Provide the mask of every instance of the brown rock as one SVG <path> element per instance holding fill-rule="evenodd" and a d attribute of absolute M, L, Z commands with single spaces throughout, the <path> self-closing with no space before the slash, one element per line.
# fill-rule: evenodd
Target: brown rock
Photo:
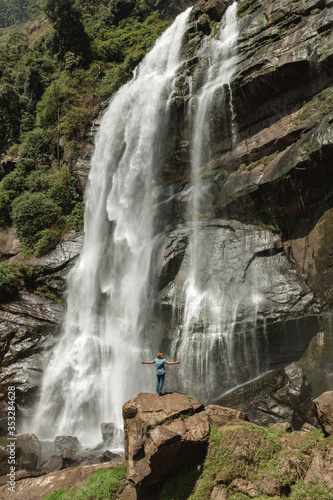
<path fill-rule="evenodd" d="M 282 491 L 282 487 L 280 482 L 278 479 L 267 476 L 263 477 L 260 483 L 260 487 L 263 492 L 270 496 L 281 496 Z"/>
<path fill-rule="evenodd" d="M 41 447 L 40 443 L 38 439 L 34 434 L 24 433 L 15 435 L 17 439 L 16 446 L 17 468 L 20 469 L 32 470 L 36 470 L 41 451 Z"/>
<path fill-rule="evenodd" d="M 15 492 L 15 496 L 8 489 L 8 485 L 6 484 L 0 487 L 0 498 L 3 500 L 42 500 L 49 494 L 63 488 L 73 488 L 78 486 L 83 483 L 89 478 L 91 474 L 98 470 L 103 469 L 116 468 L 124 465 L 124 460 L 111 463 L 72 468 L 54 472 L 38 477 L 23 479 L 16 482 Z"/>
<path fill-rule="evenodd" d="M 329 488 L 333 491 L 333 444 L 327 451 L 325 457 L 322 456 L 321 452 L 316 453 L 308 470 L 304 480 L 305 486 L 309 485 L 310 483 L 323 482 Z"/>
<path fill-rule="evenodd" d="M 209 419 L 202 404 L 194 398 L 176 393 L 170 394 L 160 397 L 154 394 L 141 393 L 123 406 L 124 428 L 125 454 L 127 461 L 127 479 L 137 485 L 147 485 L 160 482 L 171 474 L 181 470 L 184 466 L 184 462 L 188 465 L 195 462 L 205 455 L 209 434 Z"/>
<path fill-rule="evenodd" d="M 233 480 L 230 486 L 233 489 L 249 496 L 252 498 L 258 497 L 260 494 L 260 492 L 256 485 L 250 481 L 239 478 Z"/>
<path fill-rule="evenodd" d="M 213 488 L 210 498 L 210 500 L 227 500 L 228 495 L 226 489 L 218 485 Z"/>
<path fill-rule="evenodd" d="M 39 470 L 44 473 L 48 473 L 61 470 L 63 467 L 63 463 L 64 461 L 62 457 L 57 455 L 52 455 L 48 460 L 41 465 Z"/>
<path fill-rule="evenodd" d="M 281 429 L 287 432 L 292 432 L 292 427 L 290 423 L 288 422 L 277 422 L 269 427 L 269 428 L 274 430 L 275 429 Z"/>
<path fill-rule="evenodd" d="M 203 14 L 208 14 L 211 19 L 216 21 L 220 21 L 223 15 L 227 8 L 232 2 L 232 0 L 200 0 L 195 6 L 193 11 L 196 18 Z"/>
<path fill-rule="evenodd" d="M 228 422 L 233 421 L 249 421 L 248 417 L 244 412 L 230 408 L 223 407 L 218 405 L 209 405 L 204 409 L 208 415 L 211 424 L 215 424 L 219 426 L 224 425 Z"/>
<path fill-rule="evenodd" d="M 76 450 L 68 448 L 64 448 L 62 452 L 62 458 L 64 459 L 71 460 L 75 460 L 76 456 Z"/>
<path fill-rule="evenodd" d="M 305 422 L 301 428 L 300 431 L 303 432 L 311 432 L 311 431 L 316 429 L 317 428 L 308 422 Z"/>
<path fill-rule="evenodd" d="M 17 237 L 15 228 L 8 227 L 10 228 L 0 229 L 0 253 L 2 258 L 10 257 L 18 254 L 22 249 L 19 239 Z"/>
<path fill-rule="evenodd" d="M 323 429 L 325 433 L 329 435 L 333 435 L 333 391 L 328 391 L 316 398 L 313 402 L 313 408 L 319 423 Z"/>

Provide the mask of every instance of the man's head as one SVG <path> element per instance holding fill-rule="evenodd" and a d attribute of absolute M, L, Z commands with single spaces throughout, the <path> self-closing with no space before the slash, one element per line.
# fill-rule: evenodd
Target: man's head
<path fill-rule="evenodd" d="M 159 359 L 163 359 L 163 352 L 158 352 L 157 357 Z"/>

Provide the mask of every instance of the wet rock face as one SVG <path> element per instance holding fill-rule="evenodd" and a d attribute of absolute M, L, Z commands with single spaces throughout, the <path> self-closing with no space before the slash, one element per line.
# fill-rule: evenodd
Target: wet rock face
<path fill-rule="evenodd" d="M 250 383 L 243 388 L 219 399 L 216 402 L 221 405 L 228 406 L 244 411 L 249 417 L 252 422 L 258 425 L 271 426 L 280 422 L 283 426 L 287 425 L 295 430 L 300 430 L 304 423 L 309 423 L 317 425 L 312 409 L 311 387 L 307 380 L 301 365 L 299 362 L 295 362 L 282 369 L 265 376 L 258 381 Z"/>
<path fill-rule="evenodd" d="M 210 156 L 196 176 L 191 175 L 191 129 L 198 104 L 198 96 L 206 78 L 200 50 L 214 34 L 215 18 L 206 8 L 223 2 L 198 1 L 193 11 L 197 22 L 189 26 L 190 40 L 185 50 L 189 57 L 180 72 L 170 104 L 170 135 L 173 139 L 166 147 L 166 160 L 159 175 L 164 185 L 162 199 L 171 201 L 163 207 L 169 230 L 160 246 L 157 265 L 159 291 L 156 310 L 160 321 L 155 331 L 165 352 L 169 350 L 181 339 L 187 307 L 185 290 L 189 283 L 191 242 L 196 231 L 198 257 L 196 264 L 203 290 L 213 291 L 223 305 L 222 321 L 204 313 L 189 330 L 194 343 L 208 343 L 209 330 L 220 333 L 222 341 L 210 344 L 209 357 L 218 368 L 212 384 L 197 384 L 196 393 L 205 404 L 233 387 L 247 382 L 271 369 L 276 369 L 301 358 L 309 343 L 323 328 L 321 322 L 332 316 L 333 244 L 331 225 L 333 172 L 331 159 L 333 152 L 332 114 L 333 94 L 332 46 L 333 3 L 328 0 L 294 1 L 292 7 L 288 0 L 270 1 L 248 0 L 238 4 L 238 57 L 234 76 L 229 89 L 225 85 L 223 106 L 214 108 L 211 118 Z M 266 401 L 266 410 L 262 407 L 262 419 L 267 409 L 272 421 L 297 418 L 279 403 Z M 209 373 L 200 371 L 205 363 L 189 349 L 190 340 L 183 352 L 198 380 L 208 380 Z M 235 336 L 227 342 L 234 347 L 227 354 L 238 363 L 229 363 L 222 354 L 226 349 L 222 334 L 231 326 Z M 183 371 L 179 376 L 172 374 L 174 385 L 190 392 L 190 377 Z M 328 358 L 322 355 L 320 368 L 329 387 L 332 371 Z M 200 198 L 194 211 L 190 201 L 199 175 Z M 307 357 L 307 375 L 311 371 L 311 384 L 315 377 L 315 360 Z M 208 395 L 207 387 L 216 386 Z"/>
<path fill-rule="evenodd" d="M 63 301 L 68 271 L 73 264 L 80 250 L 83 239 L 82 232 L 70 231 L 51 253 L 39 259 L 32 257 L 23 257 L 19 246 L 14 250 L 14 236 L 7 241 L 10 248 L 10 262 L 15 263 L 22 262 L 27 265 L 44 268 L 44 274 L 37 279 L 38 285 L 43 292 L 38 294 L 31 291 L 20 291 L 2 299 L 0 306 L 0 361 L 2 368 L 0 375 L 0 382 L 1 392 L 5 394 L 7 385 L 14 385 L 16 389 L 16 402 L 24 413 L 30 404 L 39 386 L 44 367 L 57 338 L 65 310 Z M 5 247 L 1 247 L 2 242 L 0 235 L 0 252 L 9 252 Z M 5 409 L 0 407 L 0 415 L 6 416 Z M 55 301 L 52 295 L 58 298 L 59 302 Z"/>

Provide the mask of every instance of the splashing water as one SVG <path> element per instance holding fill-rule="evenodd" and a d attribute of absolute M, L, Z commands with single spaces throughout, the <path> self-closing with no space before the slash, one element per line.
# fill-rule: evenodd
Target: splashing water
<path fill-rule="evenodd" d="M 147 356 L 154 341 L 148 338 L 147 319 L 149 315 L 149 289 L 147 285 L 154 239 L 153 221 L 154 207 L 157 195 L 153 174 L 160 162 L 160 146 L 166 126 L 168 101 L 173 91 L 175 78 L 182 61 L 183 40 L 190 12 L 190 8 L 176 19 L 174 23 L 160 38 L 153 49 L 140 64 L 132 81 L 120 89 L 111 102 L 103 118 L 94 153 L 87 192 L 85 218 L 85 237 L 80 259 L 71 274 L 67 314 L 62 334 L 44 374 L 40 399 L 29 427 L 42 439 L 63 434 L 73 434 L 86 444 L 100 441 L 99 425 L 103 422 L 112 422 L 122 427 L 121 408 L 125 401 L 150 386 L 151 374 L 141 368 L 140 360 Z"/>
<path fill-rule="evenodd" d="M 204 198 L 205 188 L 201 178 L 203 169 L 212 157 L 212 137 L 218 128 L 214 122 L 214 115 L 225 116 L 224 109 L 229 106 L 230 123 L 223 123 L 220 132 L 231 135 L 231 148 L 235 144 L 237 137 L 237 129 L 230 85 L 238 63 L 237 50 L 238 27 L 237 18 L 237 1 L 227 9 L 218 34 L 204 43 L 199 54 L 206 78 L 197 95 L 193 97 L 196 110 L 193 122 L 191 163 L 192 163 L 192 188 L 187 210 L 190 215 L 192 229 L 188 252 L 189 268 L 189 276 L 184 286 L 185 304 L 183 316 L 183 324 L 178 330 L 178 337 L 174 339 L 172 346 L 172 356 L 182 359 L 180 382 L 183 391 L 192 392 L 195 385 L 195 394 L 205 402 L 209 401 L 216 393 L 218 377 L 223 373 L 226 388 L 234 387 L 239 384 L 234 370 L 237 365 L 251 366 L 251 374 L 247 373 L 248 379 L 257 376 L 259 372 L 258 358 L 252 355 L 256 350 L 256 336 L 250 334 L 257 328 L 257 314 L 261 298 L 255 285 L 257 279 L 255 275 L 248 277 L 248 283 L 252 283 L 251 287 L 243 286 L 243 276 L 246 260 L 252 258 L 248 250 L 255 247 L 255 239 L 265 240 L 265 235 L 253 235 L 255 231 L 241 231 L 229 221 L 210 221 L 207 225 L 201 219 L 205 218 Z M 241 238 L 244 246 L 241 251 L 244 267 L 234 267 L 230 273 L 236 251 L 236 242 Z M 249 325 L 249 332 L 239 331 L 238 326 L 240 316 L 245 317 Z M 219 255 L 219 268 L 224 273 L 219 273 L 211 265 L 211 254 Z M 210 236 L 209 224 L 215 226 Z M 207 240 L 211 241 L 211 246 L 207 249 Z M 218 231 L 222 236 L 216 238 Z M 252 267 L 247 274 L 253 273 Z"/>

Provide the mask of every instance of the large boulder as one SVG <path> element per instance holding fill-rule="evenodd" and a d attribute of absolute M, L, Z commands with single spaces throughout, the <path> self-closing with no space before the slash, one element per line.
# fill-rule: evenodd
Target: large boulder
<path fill-rule="evenodd" d="M 113 440 L 119 436 L 119 433 L 122 432 L 120 428 L 115 424 L 111 422 L 109 423 L 102 423 L 100 427 L 102 435 L 103 443 L 103 445 L 109 446 L 112 444 Z"/>
<path fill-rule="evenodd" d="M 313 408 L 317 417 L 318 421 L 326 434 L 333 435 L 333 391 L 327 391 L 321 395 L 313 401 Z"/>
<path fill-rule="evenodd" d="M 306 486 L 312 483 L 322 482 L 329 488 L 333 491 L 333 444 L 326 449 L 325 453 L 320 452 L 316 452 L 309 468 L 305 477 L 304 482 Z"/>
<path fill-rule="evenodd" d="M 210 425 L 208 414 L 204 411 L 204 407 L 197 399 L 184 395 L 176 393 L 167 394 L 161 397 L 155 394 L 141 393 L 126 403 L 123 407 L 125 451 L 125 457 L 127 461 L 127 479 L 135 485 L 151 485 L 162 481 L 171 475 L 183 469 L 184 465 L 188 466 L 197 462 L 204 457 L 209 437 Z"/>
<path fill-rule="evenodd" d="M 82 447 L 77 437 L 69 436 L 57 436 L 54 441 L 55 447 L 58 452 L 63 453 L 64 449 L 69 449 L 77 451 L 81 451 Z"/>
<path fill-rule="evenodd" d="M 36 470 L 39 462 L 41 450 L 41 446 L 39 441 L 37 437 L 33 434 L 29 433 L 16 434 L 17 441 L 16 439 L 15 444 L 15 450 L 17 469 Z"/>
<path fill-rule="evenodd" d="M 214 425 L 220 426 L 224 425 L 231 421 L 239 421 L 237 420 L 245 421 L 249 422 L 248 416 L 244 412 L 240 411 L 230 408 L 224 407 L 217 405 L 209 405 L 204 409 L 208 415 L 211 424 L 216 424 Z"/>

